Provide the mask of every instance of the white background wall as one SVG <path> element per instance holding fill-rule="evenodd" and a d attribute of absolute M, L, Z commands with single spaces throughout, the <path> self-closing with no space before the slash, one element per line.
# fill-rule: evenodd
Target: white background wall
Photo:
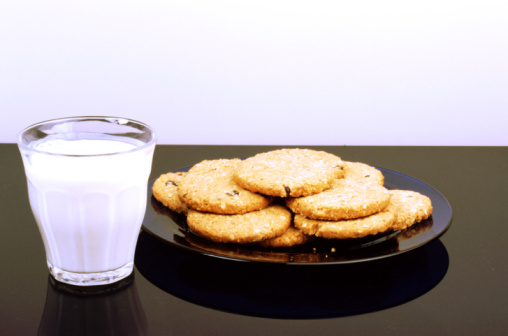
<path fill-rule="evenodd" d="M 508 12 L 505 0 L 348 1 L 206 0 L 165 1 L 149 0 L 0 0 L 0 142 L 15 142 L 16 134 L 27 125 L 46 119 L 75 115 L 111 115 L 135 118 L 154 126 L 159 134 L 159 143 L 172 144 L 415 145 L 508 145 Z"/>

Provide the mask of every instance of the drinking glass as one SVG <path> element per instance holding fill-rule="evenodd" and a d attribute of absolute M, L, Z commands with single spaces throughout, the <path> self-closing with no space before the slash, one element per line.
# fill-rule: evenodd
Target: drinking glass
<path fill-rule="evenodd" d="M 146 208 L 147 192 L 147 182 L 150 174 L 156 139 L 155 132 L 147 125 L 138 121 L 115 117 L 71 117 L 41 122 L 28 127 L 19 134 L 18 145 L 23 161 L 27 181 L 30 204 L 44 244 L 49 273 L 58 281 L 73 285 L 83 286 L 104 285 L 118 281 L 132 274 L 135 248 Z"/>

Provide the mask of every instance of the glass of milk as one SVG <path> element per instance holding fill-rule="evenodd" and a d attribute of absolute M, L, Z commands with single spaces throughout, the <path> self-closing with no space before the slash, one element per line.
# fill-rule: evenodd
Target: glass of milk
<path fill-rule="evenodd" d="M 148 182 L 156 140 L 155 132 L 147 125 L 130 119 L 111 117 L 72 117 L 46 121 L 31 126 L 22 131 L 18 138 L 18 144 L 23 160 L 27 181 L 30 204 L 43 240 L 50 274 L 58 281 L 79 286 L 105 285 L 119 281 L 132 273 L 135 248 L 146 208 Z"/>

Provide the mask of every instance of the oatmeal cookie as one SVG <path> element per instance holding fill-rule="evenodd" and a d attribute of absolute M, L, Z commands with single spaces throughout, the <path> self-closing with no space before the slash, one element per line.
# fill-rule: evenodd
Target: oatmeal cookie
<path fill-rule="evenodd" d="M 280 149 L 258 154 L 243 161 L 236 168 L 234 174 L 234 180 L 241 186 L 252 191 L 272 196 L 285 197 L 295 197 L 311 195 L 324 190 L 330 187 L 334 180 L 343 176 L 343 161 L 337 156 L 326 152 L 307 149 Z"/>
<path fill-rule="evenodd" d="M 285 207 L 278 205 L 271 205 L 263 209 L 247 213 L 234 215 L 226 215 L 207 213 L 197 211 L 190 209 L 187 216 L 187 223 L 191 231 L 200 236 L 216 242 L 225 243 L 236 243 L 240 244 L 251 243 L 280 236 L 287 231 L 292 221 L 292 216 L 290 211 Z"/>
<path fill-rule="evenodd" d="M 391 195 L 385 187 L 373 184 L 364 184 L 354 181 L 346 179 L 336 179 L 331 188 L 317 194 L 309 196 L 296 198 L 288 198 L 285 203 L 292 211 L 296 213 L 312 219 L 331 220 L 353 219 L 368 216 L 384 209 L 389 204 Z"/>
<path fill-rule="evenodd" d="M 209 212 L 219 214 L 240 214 L 262 209 L 269 205 L 272 200 L 268 197 L 245 189 L 238 185 L 232 178 L 234 169 L 240 163 L 240 159 L 219 159 L 217 160 L 205 160 L 193 166 L 187 173 L 178 186 L 178 195 L 189 208 L 203 212 Z"/>
<path fill-rule="evenodd" d="M 168 172 L 170 173 L 163 174 L 155 181 L 152 187 L 152 192 L 154 197 L 165 206 L 171 210 L 180 213 L 186 214 L 188 210 L 186 204 L 182 201 L 178 195 L 177 188 L 179 184 L 185 175 L 185 172 Z"/>
<path fill-rule="evenodd" d="M 291 225 L 286 232 L 279 236 L 273 238 L 260 241 L 258 244 L 265 247 L 289 247 L 306 244 L 311 241 L 315 237 L 308 235 L 304 234 L 302 231 Z"/>
<path fill-rule="evenodd" d="M 384 176 L 380 170 L 376 168 L 361 162 L 354 162 L 344 161 L 344 178 L 356 181 L 360 183 L 372 183 L 380 185 L 384 185 Z"/>
<path fill-rule="evenodd" d="M 341 239 L 360 238 L 384 232 L 391 228 L 397 216 L 397 211 L 396 207 L 390 204 L 381 211 L 366 217 L 356 219 L 332 221 L 310 219 L 300 215 L 295 215 L 294 222 L 295 227 L 299 229 L 305 234 L 330 239 Z"/>
<path fill-rule="evenodd" d="M 415 224 L 428 218 L 432 214 L 433 208 L 430 198 L 415 191 L 407 190 L 390 190 L 391 196 L 391 201 L 397 208 L 398 214 L 395 222 L 392 227 L 393 231 L 405 229 Z"/>

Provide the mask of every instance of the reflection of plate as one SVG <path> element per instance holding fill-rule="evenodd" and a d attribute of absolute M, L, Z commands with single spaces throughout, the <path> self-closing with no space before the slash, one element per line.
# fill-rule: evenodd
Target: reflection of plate
<path fill-rule="evenodd" d="M 285 318 L 308 319 L 356 315 L 382 310 L 408 302 L 426 293 L 436 286 L 445 276 L 449 265 L 449 258 L 446 249 L 440 240 L 435 240 L 419 249 L 390 258 L 386 258 L 365 263 L 360 263 L 314 267 L 284 264 L 239 262 L 215 258 L 204 258 L 196 253 L 189 253 L 143 231 L 138 240 L 135 263 L 138 271 L 149 281 L 162 290 L 181 299 L 206 307 L 243 315 L 273 318 Z"/>
<path fill-rule="evenodd" d="M 307 245 L 291 248 L 283 248 L 273 249 L 249 245 L 218 244 L 199 237 L 189 231 L 185 222 L 185 217 L 170 211 L 162 205 L 151 196 L 151 183 L 149 187 L 149 198 L 143 226 L 144 230 L 168 243 L 192 252 L 214 257 L 235 260 L 312 265 L 353 263 L 378 259 L 392 256 L 409 251 L 422 246 L 439 237 L 447 230 L 451 223 L 452 211 L 448 201 L 437 191 L 428 185 L 408 176 L 389 170 L 378 168 L 383 172 L 385 179 L 385 186 L 389 189 L 400 189 L 417 191 L 431 198 L 433 206 L 433 213 L 430 218 L 408 229 L 388 234 L 382 234 L 360 239 L 336 240 L 317 239 Z"/>

